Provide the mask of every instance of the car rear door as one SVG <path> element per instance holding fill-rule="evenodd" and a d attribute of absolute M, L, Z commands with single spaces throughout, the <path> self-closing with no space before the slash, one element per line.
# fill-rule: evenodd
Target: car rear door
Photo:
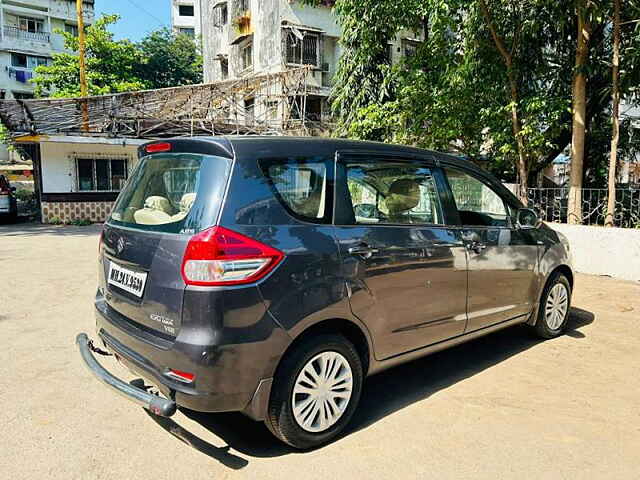
<path fill-rule="evenodd" d="M 458 231 L 447 226 L 447 215 L 440 197 L 441 180 L 429 160 L 363 153 L 341 153 L 337 161 L 335 216 L 335 235 L 339 245 L 352 312 L 367 325 L 372 336 L 376 358 L 383 359 L 434 343 L 463 333 L 466 320 L 466 253 Z"/>
<path fill-rule="evenodd" d="M 100 283 L 104 293 L 106 313 L 115 321 L 127 322 L 139 328 L 162 336 L 174 338 L 181 327 L 183 298 L 186 285 L 182 277 L 182 261 L 185 249 L 192 234 L 214 224 L 218 215 L 231 166 L 231 159 L 208 155 L 172 151 L 144 156 L 119 196 L 110 219 L 105 225 L 102 239 L 101 274 Z"/>
<path fill-rule="evenodd" d="M 536 298 L 537 282 L 535 271 L 538 260 L 538 246 L 535 231 L 516 228 L 513 218 L 518 207 L 498 186 L 477 172 L 455 166 L 445 166 L 443 170 L 450 188 L 449 201 L 453 202 L 459 216 L 460 232 L 468 253 L 468 319 L 467 332 L 476 330 L 530 313 Z"/>

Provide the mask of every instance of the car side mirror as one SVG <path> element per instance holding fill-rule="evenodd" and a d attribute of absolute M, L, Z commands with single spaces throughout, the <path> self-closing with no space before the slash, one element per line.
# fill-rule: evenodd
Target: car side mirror
<path fill-rule="evenodd" d="M 520 208 L 517 212 L 517 216 L 516 220 L 518 228 L 523 229 L 534 229 L 538 227 L 541 222 L 539 218 L 537 213 L 532 209 L 528 208 Z"/>

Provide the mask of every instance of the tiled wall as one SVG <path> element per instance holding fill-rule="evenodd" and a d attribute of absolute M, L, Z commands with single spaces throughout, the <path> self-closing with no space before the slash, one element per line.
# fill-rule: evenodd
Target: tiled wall
<path fill-rule="evenodd" d="M 108 201 L 99 201 L 95 202 L 42 202 L 42 223 L 50 223 L 52 219 L 59 219 L 65 222 L 71 222 L 75 220 L 89 220 L 93 222 L 104 222 L 110 213 L 114 202 Z"/>

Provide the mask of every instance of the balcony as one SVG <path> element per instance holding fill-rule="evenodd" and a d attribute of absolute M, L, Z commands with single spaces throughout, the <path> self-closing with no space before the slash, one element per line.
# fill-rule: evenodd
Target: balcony
<path fill-rule="evenodd" d="M 50 43 L 50 33 L 46 32 L 31 32 L 20 28 L 15 26 L 4 25 L 3 30 L 4 36 L 23 40 L 34 41 L 44 43 Z"/>

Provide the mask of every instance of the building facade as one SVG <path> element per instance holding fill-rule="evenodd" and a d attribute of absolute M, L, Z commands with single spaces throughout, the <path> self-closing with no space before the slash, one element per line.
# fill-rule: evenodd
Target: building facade
<path fill-rule="evenodd" d="M 311 7 L 294 0 L 194 0 L 201 17 L 204 72 L 204 82 L 213 82 L 237 79 L 267 73 L 272 73 L 307 65 L 312 67 L 307 83 L 309 88 L 305 104 L 305 115 L 308 120 L 321 120 L 328 115 L 328 97 L 341 53 L 339 42 L 341 29 L 331 9 L 332 2 L 328 1 L 323 6 Z M 421 35 L 406 31 L 400 33 L 388 46 L 388 54 L 390 62 L 397 62 L 403 55 L 411 55 L 421 40 Z M 258 118 L 281 117 L 285 112 L 274 110 L 272 106 L 254 104 L 252 99 L 248 98 L 246 108 L 255 113 L 246 118 Z"/>
<path fill-rule="evenodd" d="M 53 53 L 64 52 L 64 41 L 62 35 L 55 33 L 55 29 L 77 34 L 76 2 L 72 0 L 0 0 L 0 22 L 2 26 L 0 33 L 0 98 L 6 99 L 15 98 L 33 98 L 34 87 L 29 80 L 34 76 L 34 70 L 37 66 L 51 64 Z M 87 25 L 94 22 L 94 0 L 84 0 L 85 21 Z"/>
<path fill-rule="evenodd" d="M 65 51 L 63 36 L 54 32 L 58 29 L 77 34 L 76 0 L 0 0 L 0 99 L 18 99 L 33 98 L 34 86 L 30 81 L 37 66 L 51 64 L 54 53 Z M 94 22 L 94 0 L 84 0 L 84 18 L 86 26 Z M 4 145 L 0 144 L 0 163 L 16 159 L 14 154 L 9 152 Z"/>
<path fill-rule="evenodd" d="M 196 0 L 171 0 L 171 24 L 173 32 L 178 33 L 186 34 L 194 37 L 199 38 L 201 34 L 201 15 L 200 10 L 201 2 Z"/>

